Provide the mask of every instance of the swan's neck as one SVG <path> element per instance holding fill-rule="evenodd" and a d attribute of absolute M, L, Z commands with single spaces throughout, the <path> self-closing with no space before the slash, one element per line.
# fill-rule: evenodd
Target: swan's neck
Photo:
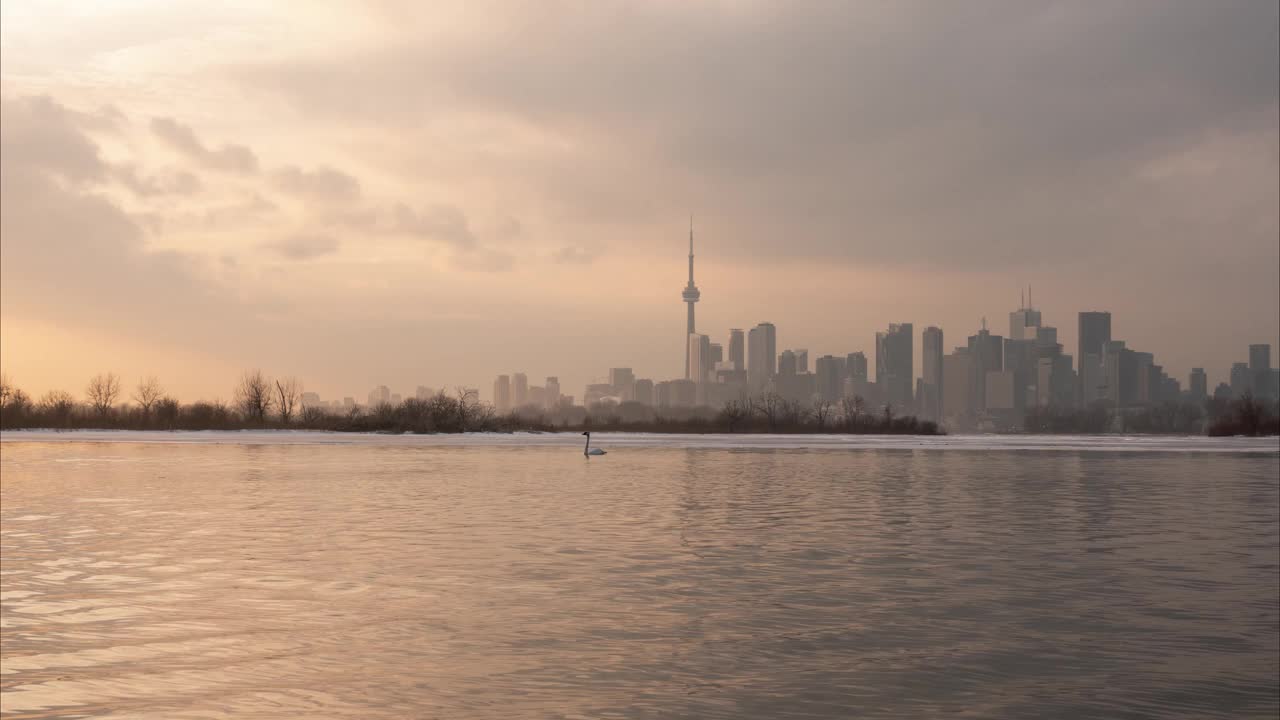
<path fill-rule="evenodd" d="M 589 447 L 590 437 L 588 434 L 586 437 L 586 444 L 584 447 L 584 454 L 587 454 L 589 451 Z"/>

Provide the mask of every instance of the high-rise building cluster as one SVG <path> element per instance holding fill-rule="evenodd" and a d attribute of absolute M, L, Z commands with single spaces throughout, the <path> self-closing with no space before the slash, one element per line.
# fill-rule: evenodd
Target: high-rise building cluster
<path fill-rule="evenodd" d="M 1204 368 L 1191 369 L 1186 386 L 1168 374 L 1152 353 L 1140 351 L 1113 337 L 1111 312 L 1080 311 L 1074 357 L 1058 340 L 1057 328 L 1045 325 L 1027 290 L 1009 319 L 1007 336 L 993 332 L 982 318 L 977 330 L 947 352 L 942 328 L 926 326 L 920 334 L 921 375 L 915 376 L 915 325 L 909 322 L 893 323 L 874 337 L 874 377 L 866 354 L 860 351 L 817 356 L 810 366 L 808 348 L 778 349 L 778 327 L 766 320 L 749 329 L 731 328 L 723 344 L 697 329 L 695 306 L 702 296 L 694 281 L 693 227 L 689 229 L 688 279 L 680 297 L 688 309 L 683 349 L 684 377 L 662 381 L 638 377 L 631 367 L 609 368 L 606 381 L 591 382 L 584 389 L 581 406 L 609 403 L 657 407 L 718 407 L 768 392 L 801 404 L 858 398 L 866 411 L 910 414 L 941 423 L 953 430 L 1016 428 L 1031 408 L 1079 409 L 1099 407 L 1123 411 L 1175 402 L 1203 403 L 1211 394 Z M 575 406 L 575 397 L 563 394 L 557 377 L 547 377 L 542 386 L 530 386 L 525 372 L 498 375 L 490 400 L 497 412 L 552 411 Z M 1280 371 L 1271 366 L 1271 345 L 1259 344 L 1248 347 L 1248 361 L 1233 364 L 1228 381 L 1215 386 L 1212 396 L 1224 400 L 1249 394 L 1272 403 L 1280 396 Z M 401 396 L 380 385 L 369 393 L 368 406 L 399 403 Z M 352 398 L 325 404 L 313 393 L 305 393 L 302 404 L 350 410 L 355 404 Z M 419 385 L 415 397 L 426 400 L 435 392 Z"/>

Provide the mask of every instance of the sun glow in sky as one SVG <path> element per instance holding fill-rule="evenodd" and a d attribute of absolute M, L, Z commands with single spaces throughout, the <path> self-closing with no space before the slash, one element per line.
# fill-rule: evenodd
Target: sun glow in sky
<path fill-rule="evenodd" d="M 873 352 L 873 333 L 894 321 L 943 327 L 948 349 L 976 330 L 984 315 L 999 330 L 1026 283 L 1069 352 L 1074 352 L 1076 311 L 1111 309 L 1115 336 L 1155 355 L 1175 377 L 1204 365 L 1216 383 L 1252 342 L 1280 343 L 1280 167 L 1276 10 L 1269 2 L 1084 4 L 996 3 L 394 3 L 6 2 L 0 9 L 3 201 L 0 358 L 6 376 L 35 395 L 58 386 L 78 393 L 91 374 L 155 375 L 184 399 L 225 397 L 244 368 L 296 375 L 322 396 L 363 395 L 373 385 L 487 388 L 496 373 L 556 374 L 571 395 L 615 365 L 658 380 L 682 374 L 686 222 L 693 213 L 698 241 L 699 330 L 723 341 L 729 328 L 774 321 L 780 345 L 824 353 Z"/>

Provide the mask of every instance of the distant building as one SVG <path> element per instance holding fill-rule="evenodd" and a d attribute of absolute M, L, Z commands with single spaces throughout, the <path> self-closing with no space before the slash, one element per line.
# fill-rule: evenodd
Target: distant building
<path fill-rule="evenodd" d="M 634 384 L 634 400 L 646 406 L 652 406 L 655 404 L 654 391 L 654 382 L 649 379 L 637 379 Z"/>
<path fill-rule="evenodd" d="M 688 337 L 689 371 L 688 379 L 696 383 L 704 383 L 708 381 L 712 365 L 710 355 L 710 340 L 708 336 L 702 334 L 694 333 Z"/>
<path fill-rule="evenodd" d="M 1029 303 L 1020 304 L 1020 308 L 1009 315 L 1010 323 L 1009 340 L 1036 340 L 1038 331 L 1041 324 L 1041 313 L 1031 307 Z"/>
<path fill-rule="evenodd" d="M 402 396 L 398 393 L 392 393 L 390 397 L 390 404 L 395 405 L 400 405 L 402 401 Z"/>
<path fill-rule="evenodd" d="M 529 403 L 528 388 L 528 380 L 526 374 L 521 372 L 517 372 L 512 375 L 512 406 L 516 408 L 522 407 Z"/>
<path fill-rule="evenodd" d="M 1016 372 L 1009 370 L 995 370 L 986 372 L 984 386 L 986 395 L 984 404 L 987 411 L 1013 411 L 1017 410 L 1015 403 Z"/>
<path fill-rule="evenodd" d="M 1250 344 L 1249 349 L 1249 365 L 1252 376 L 1252 383 L 1254 394 L 1264 399 L 1270 399 L 1280 392 L 1280 388 L 1274 387 L 1272 381 L 1272 374 L 1270 364 L 1270 354 L 1271 348 L 1269 344 Z"/>
<path fill-rule="evenodd" d="M 612 394 L 623 400 L 631 400 L 634 396 L 634 392 L 635 374 L 631 368 L 611 368 L 609 371 L 609 383 L 612 387 Z"/>
<path fill-rule="evenodd" d="M 1190 373 L 1188 386 L 1189 394 L 1189 399 L 1193 402 L 1199 404 L 1204 402 L 1207 398 L 1207 376 L 1203 368 L 1192 368 Z"/>
<path fill-rule="evenodd" d="M 342 404 L 344 408 L 349 410 L 355 408 L 355 402 L 353 397 L 347 396 L 343 398 Z"/>
<path fill-rule="evenodd" d="M 425 400 L 429 399 L 435 395 L 435 391 L 433 389 L 426 386 L 419 385 L 416 389 L 415 396 L 418 400 Z"/>
<path fill-rule="evenodd" d="M 1030 405 L 1034 405 L 1037 397 L 1038 367 L 1038 347 L 1034 338 L 1004 339 L 1004 364 L 1003 369 L 1014 373 L 1014 396 L 1013 409 L 1021 411 Z"/>
<path fill-rule="evenodd" d="M 666 408 L 671 406 L 671 399 L 672 397 L 670 381 L 660 381 L 654 385 L 654 406 L 660 408 Z"/>
<path fill-rule="evenodd" d="M 975 404 L 972 395 L 974 384 L 973 377 L 974 369 L 973 357 L 968 348 L 957 348 L 954 352 L 943 357 L 943 372 L 942 415 L 954 426 L 960 427 L 965 426 L 975 410 Z"/>
<path fill-rule="evenodd" d="M 1056 327 L 1047 327 L 1041 326 L 1036 329 L 1035 340 L 1037 345 L 1043 347 L 1050 347 L 1058 344 L 1058 335 Z"/>
<path fill-rule="evenodd" d="M 692 407 L 696 405 L 697 383 L 691 380 L 674 380 L 669 382 L 670 400 L 671 407 Z"/>
<path fill-rule="evenodd" d="M 751 390 L 755 392 L 765 389 L 776 374 L 776 328 L 772 323 L 764 322 L 751 329 L 748 335 L 747 341 L 748 367 L 748 383 Z"/>
<path fill-rule="evenodd" d="M 613 386 L 609 383 L 593 383 L 587 385 L 584 392 L 584 406 L 589 408 L 592 405 L 608 398 L 616 398 L 613 394 Z"/>
<path fill-rule="evenodd" d="M 932 325 L 922 332 L 922 376 L 924 396 L 920 401 L 920 409 L 924 418 L 938 422 L 942 416 L 942 400 L 944 391 L 943 362 L 943 351 L 944 335 L 942 329 Z"/>
<path fill-rule="evenodd" d="M 777 367 L 777 374 L 780 376 L 793 376 L 797 374 L 798 368 L 796 353 L 788 348 L 779 355 Z"/>
<path fill-rule="evenodd" d="M 912 407 L 914 367 L 913 348 L 913 325 L 909 323 L 890 324 L 888 331 L 876 333 L 876 382 L 880 387 L 886 402 L 901 412 Z"/>
<path fill-rule="evenodd" d="M 494 383 L 493 398 L 494 409 L 498 412 L 504 413 L 511 411 L 511 388 L 510 377 L 504 374 L 497 377 Z"/>
<path fill-rule="evenodd" d="M 846 372 L 849 378 L 855 380 L 859 380 L 865 382 L 869 381 L 869 377 L 868 362 L 866 356 L 863 352 L 855 352 L 846 355 Z"/>
<path fill-rule="evenodd" d="M 379 385 L 369 392 L 368 397 L 368 407 L 376 407 L 383 404 L 389 404 L 391 399 L 391 394 L 389 388 L 383 385 Z"/>
<path fill-rule="evenodd" d="M 1085 382 L 1098 371 L 1091 367 L 1086 368 L 1086 364 L 1091 365 L 1096 362 L 1101 365 L 1104 345 L 1112 339 L 1111 330 L 1111 312 L 1088 311 L 1078 313 L 1078 350 L 1076 356 L 1080 366 L 1080 374 L 1081 386 L 1077 393 L 1078 400 L 1083 406 L 1098 398 L 1097 386 L 1086 388 Z"/>
<path fill-rule="evenodd" d="M 838 401 L 843 396 L 844 382 L 847 376 L 846 358 L 830 355 L 825 355 L 816 359 L 815 366 L 815 391 L 818 396 L 827 401 Z"/>
<path fill-rule="evenodd" d="M 1036 405 L 1066 408 L 1073 407 L 1077 383 L 1072 367 L 1072 357 L 1060 353 L 1061 345 L 1055 345 L 1056 353 L 1042 354 L 1037 360 Z"/>
<path fill-rule="evenodd" d="M 300 397 L 300 402 L 303 408 L 316 407 L 320 407 L 322 404 L 320 396 L 314 392 L 303 392 Z"/>
<path fill-rule="evenodd" d="M 549 409 L 555 409 L 561 405 L 561 392 L 558 377 L 552 376 L 547 377 L 544 385 L 546 401 L 546 407 Z"/>
<path fill-rule="evenodd" d="M 800 373 L 806 373 L 810 372 L 809 367 L 808 349 L 795 349 L 797 372 Z"/>
<path fill-rule="evenodd" d="M 528 389 L 527 405 L 539 408 L 546 408 L 546 389 L 542 386 L 530 386 Z"/>
<path fill-rule="evenodd" d="M 733 370 L 738 371 L 746 371 L 744 330 L 740 329 L 731 329 L 728 350 L 728 361 L 731 365 Z"/>
<path fill-rule="evenodd" d="M 998 335 L 992 335 L 987 329 L 984 322 L 982 327 L 976 335 L 968 337 L 967 345 L 972 361 L 973 374 L 970 382 L 973 387 L 970 395 L 975 411 L 981 412 L 986 409 L 985 403 L 986 395 L 986 379 L 989 373 L 1003 370 L 1003 338 Z"/>
<path fill-rule="evenodd" d="M 1239 362 L 1233 364 L 1230 371 L 1230 390 L 1232 398 L 1238 398 L 1247 393 L 1253 393 L 1253 382 L 1254 376 L 1250 367 L 1247 363 Z"/>

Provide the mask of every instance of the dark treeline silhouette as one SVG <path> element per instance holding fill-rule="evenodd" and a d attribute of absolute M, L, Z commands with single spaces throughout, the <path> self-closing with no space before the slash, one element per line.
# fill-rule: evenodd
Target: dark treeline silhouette
<path fill-rule="evenodd" d="M 462 390 L 368 407 L 355 406 L 341 410 L 301 404 L 301 384 L 294 378 L 270 379 L 257 369 L 242 374 L 230 403 L 219 400 L 182 404 L 167 394 L 154 377 L 141 380 L 130 396 L 133 404 L 117 404 L 122 397 L 119 377 L 111 373 L 96 375 L 88 384 L 83 402 L 64 391 L 52 391 L 37 400 L 0 378 L 0 428 L 178 430 L 302 429 L 347 432 L 433 433 L 592 430 L 682 433 L 769 433 L 942 434 L 937 424 L 908 416 L 896 416 L 890 407 L 869 411 L 860 397 L 849 397 L 838 403 L 818 399 L 807 405 L 770 392 L 734 401 L 717 410 L 710 407 L 655 408 L 634 402 L 592 404 L 591 408 L 564 406 L 549 410 L 529 406 L 501 415 L 470 391 Z"/>
<path fill-rule="evenodd" d="M 1036 407 L 1028 409 L 1024 418 L 1024 431 L 1031 433 L 1067 433 L 1198 434 L 1205 433 L 1212 436 L 1257 435 L 1280 435 L 1280 407 L 1269 408 L 1247 393 L 1238 399 L 1209 398 L 1202 404 L 1183 402 L 1138 408 L 1115 409 L 1099 403 L 1087 408 Z"/>
<path fill-rule="evenodd" d="M 1249 436 L 1270 435 L 1280 435 L 1280 403 L 1275 407 L 1268 408 L 1265 404 L 1257 400 L 1251 392 L 1245 392 L 1241 397 L 1227 404 L 1224 410 L 1216 415 L 1208 427 L 1208 435 L 1213 436 L 1226 436 L 1245 435 Z"/>

